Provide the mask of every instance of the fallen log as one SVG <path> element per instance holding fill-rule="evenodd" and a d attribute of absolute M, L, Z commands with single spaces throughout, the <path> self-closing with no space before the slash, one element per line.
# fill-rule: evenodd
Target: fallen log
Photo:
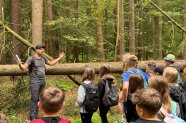
<path fill-rule="evenodd" d="M 101 62 L 97 63 L 70 63 L 58 64 L 54 66 L 46 66 L 46 74 L 49 75 L 68 75 L 82 74 L 84 70 L 85 67 L 88 66 L 95 68 L 96 73 L 99 73 L 99 69 L 101 65 L 109 65 L 112 73 L 122 73 L 122 63 L 120 62 Z M 27 75 L 27 71 L 21 71 L 18 66 L 19 65 L 0 65 L 0 76 L 18 76 Z M 156 66 L 164 66 L 164 61 L 139 61 L 138 66 L 138 68 L 145 70 L 148 64 L 156 64 Z M 182 68 L 184 64 L 185 66 L 185 61 L 183 60 L 178 60 L 180 61 L 176 61 L 175 66 Z"/>

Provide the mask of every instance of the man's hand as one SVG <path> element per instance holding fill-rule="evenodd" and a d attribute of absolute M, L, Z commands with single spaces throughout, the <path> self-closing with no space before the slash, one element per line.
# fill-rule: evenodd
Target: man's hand
<path fill-rule="evenodd" d="M 61 59 L 65 56 L 64 52 L 63 52 L 59 54 L 59 58 Z"/>

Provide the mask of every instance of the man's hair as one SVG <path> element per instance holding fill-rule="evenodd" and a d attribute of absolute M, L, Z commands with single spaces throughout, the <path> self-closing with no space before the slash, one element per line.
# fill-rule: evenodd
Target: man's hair
<path fill-rule="evenodd" d="M 82 77 L 82 81 L 89 80 L 90 81 L 94 81 L 95 77 L 95 70 L 94 69 L 90 67 L 86 67 L 84 71 L 84 73 Z"/>
<path fill-rule="evenodd" d="M 178 81 L 178 72 L 176 68 L 170 67 L 168 67 L 164 69 L 163 75 L 167 80 L 169 83 L 177 83 Z"/>
<path fill-rule="evenodd" d="M 144 87 L 144 80 L 142 76 L 138 73 L 134 73 L 130 75 L 129 78 L 129 89 L 130 93 L 134 93 L 136 90 L 141 89 Z"/>
<path fill-rule="evenodd" d="M 161 96 L 155 89 L 151 88 L 147 88 L 145 89 L 141 89 L 135 92 L 133 96 L 132 97 L 132 102 L 138 106 L 139 107 L 143 109 L 149 116 L 153 116 L 157 114 L 160 109 L 162 105 L 162 100 Z"/>
<path fill-rule="evenodd" d="M 132 55 L 128 56 L 128 57 L 126 62 L 129 67 L 135 67 L 138 63 L 138 59 L 135 55 Z"/>
<path fill-rule="evenodd" d="M 54 113 L 58 112 L 61 108 L 63 104 L 65 97 L 65 93 L 60 89 L 56 87 L 49 87 L 45 89 L 41 92 L 40 97 L 40 102 L 42 103 L 44 112 L 47 113 Z"/>

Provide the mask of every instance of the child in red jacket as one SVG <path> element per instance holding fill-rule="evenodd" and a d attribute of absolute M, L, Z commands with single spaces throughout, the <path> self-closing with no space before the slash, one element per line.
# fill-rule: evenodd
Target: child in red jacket
<path fill-rule="evenodd" d="M 41 111 L 42 111 L 43 117 L 38 119 L 36 119 L 30 122 L 31 123 L 70 123 L 70 121 L 68 120 L 62 119 L 64 118 L 59 117 L 58 112 L 63 108 L 63 104 L 65 97 L 65 95 L 63 91 L 55 87 L 49 87 L 45 89 L 41 92 L 39 99 L 40 97 L 40 101 L 38 102 L 38 106 Z"/>

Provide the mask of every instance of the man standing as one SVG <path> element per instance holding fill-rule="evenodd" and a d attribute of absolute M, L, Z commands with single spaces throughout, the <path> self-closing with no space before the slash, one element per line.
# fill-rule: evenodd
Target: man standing
<path fill-rule="evenodd" d="M 64 57 L 64 53 L 61 53 L 58 58 L 54 59 L 55 60 L 50 61 L 45 57 L 43 55 L 45 48 L 45 46 L 41 44 L 40 44 L 35 47 L 35 51 L 36 51 L 35 55 L 31 56 L 27 59 L 26 63 L 22 64 L 21 61 L 18 61 L 20 69 L 23 70 L 29 68 L 29 72 L 28 73 L 29 77 L 29 81 L 30 87 L 29 86 L 31 93 L 30 110 L 30 115 L 29 117 L 31 121 L 37 118 L 38 113 L 38 109 L 37 105 L 39 100 L 39 95 L 42 89 L 44 89 L 45 85 L 45 64 L 50 65 L 50 66 L 55 65 L 58 61 Z"/>
<path fill-rule="evenodd" d="M 174 65 L 175 61 L 175 56 L 173 54 L 169 54 L 164 58 L 165 62 L 165 65 L 166 67 L 163 67 L 159 66 L 161 67 L 156 67 L 154 68 L 154 72 L 155 72 L 160 75 L 163 75 L 163 72 L 165 68 L 168 67 L 173 67 L 177 69 L 178 73 L 178 83 L 181 87 L 182 85 L 182 80 L 181 76 L 180 69 L 175 67 Z"/>

